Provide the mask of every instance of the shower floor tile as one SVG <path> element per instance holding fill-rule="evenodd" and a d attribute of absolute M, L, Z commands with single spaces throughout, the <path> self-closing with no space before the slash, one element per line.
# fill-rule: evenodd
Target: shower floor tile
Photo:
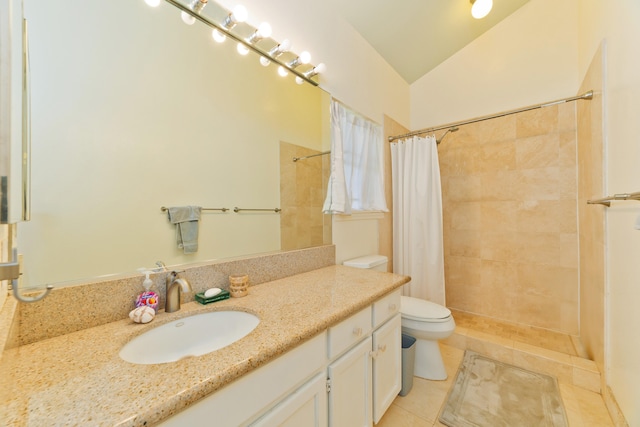
<path fill-rule="evenodd" d="M 502 321 L 453 309 L 451 310 L 457 326 L 489 334 L 519 342 L 524 343 L 574 356 L 585 357 L 584 352 L 581 347 L 579 339 L 570 335 L 544 329 Z"/>

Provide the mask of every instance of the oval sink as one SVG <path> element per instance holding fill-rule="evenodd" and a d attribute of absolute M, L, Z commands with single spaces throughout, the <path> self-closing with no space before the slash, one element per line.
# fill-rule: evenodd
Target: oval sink
<path fill-rule="evenodd" d="M 249 334 L 259 323 L 259 318 L 252 314 L 239 311 L 215 311 L 182 318 L 152 329 L 135 338 L 124 346 L 119 353 L 120 357 L 126 361 L 137 364 L 154 364 L 174 362 L 186 357 L 203 355 L 227 346 L 239 340 Z"/>

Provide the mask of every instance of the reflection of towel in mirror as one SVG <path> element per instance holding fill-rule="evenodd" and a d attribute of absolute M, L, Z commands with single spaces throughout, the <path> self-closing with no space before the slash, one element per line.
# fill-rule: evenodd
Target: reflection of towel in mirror
<path fill-rule="evenodd" d="M 168 208 L 168 214 L 170 222 L 176 225 L 176 239 L 179 248 L 183 248 L 185 254 L 198 252 L 198 222 L 200 218 L 201 211 L 201 207 L 195 206 L 185 206 L 183 207 L 172 207 Z"/>

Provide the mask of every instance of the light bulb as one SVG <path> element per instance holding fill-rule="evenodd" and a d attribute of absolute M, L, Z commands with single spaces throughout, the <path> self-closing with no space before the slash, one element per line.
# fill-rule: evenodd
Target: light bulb
<path fill-rule="evenodd" d="M 156 7 L 160 4 L 160 0 L 145 0 L 145 2 L 148 6 L 152 7 Z"/>
<path fill-rule="evenodd" d="M 265 67 L 269 66 L 271 62 L 270 60 L 263 56 L 261 56 L 259 60 L 260 60 L 260 64 L 264 66 Z"/>
<path fill-rule="evenodd" d="M 258 30 L 259 35 L 263 38 L 265 38 L 270 37 L 272 33 L 272 29 L 271 25 L 267 22 L 264 22 L 259 25 Z"/>
<path fill-rule="evenodd" d="M 299 55 L 300 61 L 303 64 L 308 64 L 311 60 L 311 56 L 309 52 L 308 51 L 304 51 Z"/>
<path fill-rule="evenodd" d="M 286 77 L 288 75 L 288 71 L 282 66 L 279 66 L 278 70 L 278 74 L 282 77 Z"/>
<path fill-rule="evenodd" d="M 323 63 L 319 63 L 314 69 L 315 73 L 317 74 L 324 73 L 326 70 L 326 65 Z"/>
<path fill-rule="evenodd" d="M 303 51 L 298 57 L 288 63 L 287 66 L 292 69 L 293 69 L 297 67 L 302 64 L 308 64 L 311 60 L 311 56 L 309 52 L 305 51 Z"/>
<path fill-rule="evenodd" d="M 304 82 L 304 81 L 301 77 L 297 76 L 296 75 L 295 81 L 298 85 L 302 85 Z"/>
<path fill-rule="evenodd" d="M 246 8 L 245 7 L 241 5 L 237 5 L 233 10 L 233 14 L 236 22 L 245 22 L 248 17 L 248 12 Z"/>
<path fill-rule="evenodd" d="M 181 18 L 184 23 L 188 25 L 192 25 L 194 24 L 196 20 L 195 17 L 194 17 L 187 13 L 183 11 L 182 13 L 181 11 Z"/>
<path fill-rule="evenodd" d="M 483 18 L 491 11 L 493 2 L 492 0 L 471 0 L 472 5 L 471 12 L 472 15 L 475 19 L 479 19 Z"/>
<path fill-rule="evenodd" d="M 229 15 L 223 20 L 222 26 L 228 30 L 234 27 L 238 22 L 245 22 L 248 16 L 248 13 L 245 7 L 241 5 L 237 5 Z"/>
<path fill-rule="evenodd" d="M 238 43 L 237 46 L 237 52 L 242 55 L 246 55 L 249 53 L 249 49 L 244 45 L 242 43 Z"/>
<path fill-rule="evenodd" d="M 271 35 L 272 31 L 271 25 L 267 22 L 263 22 L 254 32 L 247 40 L 250 44 L 256 43 L 261 40 Z"/>
<path fill-rule="evenodd" d="M 291 48 L 291 42 L 287 39 L 285 39 L 279 44 L 275 46 L 269 51 L 269 55 L 274 58 L 276 58 L 286 52 Z"/>
<path fill-rule="evenodd" d="M 215 41 L 219 43 L 225 42 L 226 36 L 217 29 L 213 29 L 215 30 L 212 30 L 212 36 Z"/>

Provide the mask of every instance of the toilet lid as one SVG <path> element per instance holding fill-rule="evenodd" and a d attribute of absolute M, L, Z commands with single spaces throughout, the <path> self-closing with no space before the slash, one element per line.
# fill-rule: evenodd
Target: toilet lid
<path fill-rule="evenodd" d="M 401 296 L 401 313 L 403 317 L 414 320 L 437 319 L 445 319 L 451 315 L 451 311 L 445 307 L 441 305 L 425 300 L 412 297 Z"/>

